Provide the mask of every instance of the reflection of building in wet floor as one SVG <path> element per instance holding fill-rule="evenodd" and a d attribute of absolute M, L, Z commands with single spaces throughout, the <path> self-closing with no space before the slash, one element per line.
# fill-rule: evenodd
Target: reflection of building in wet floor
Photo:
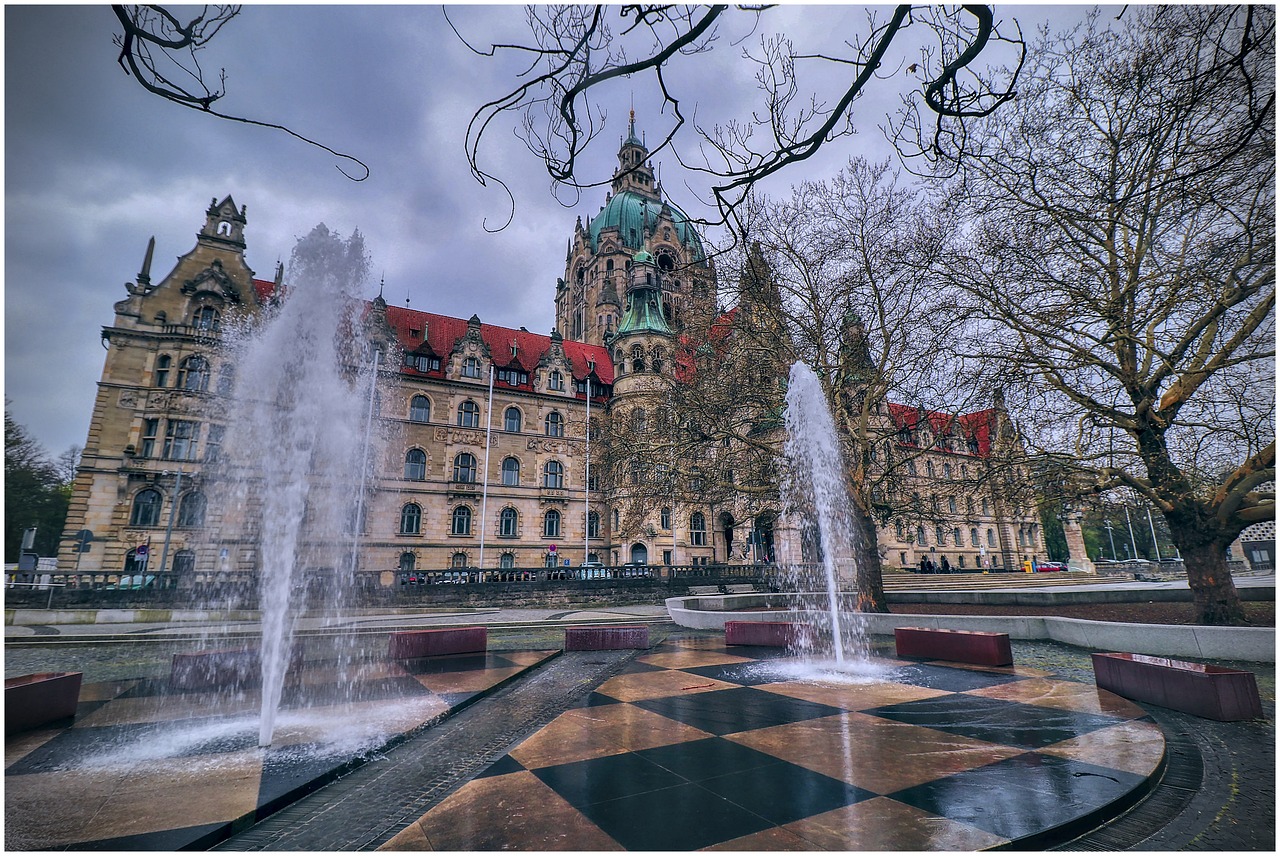
<path fill-rule="evenodd" d="M 1053 830 L 1086 817 L 1100 823 L 1107 807 L 1141 790 L 1164 758 L 1163 734 L 1138 706 L 1091 686 L 1061 681 L 1025 667 L 985 668 L 885 660 L 883 670 L 848 680 L 798 679 L 776 649 L 732 648 L 703 639 L 660 644 L 518 746 L 481 775 L 448 797 L 385 845 L 387 849 L 485 850 L 496 849 L 687 850 L 722 845 L 737 849 L 974 850 L 1007 843 L 1042 847 L 1053 840 Z"/>

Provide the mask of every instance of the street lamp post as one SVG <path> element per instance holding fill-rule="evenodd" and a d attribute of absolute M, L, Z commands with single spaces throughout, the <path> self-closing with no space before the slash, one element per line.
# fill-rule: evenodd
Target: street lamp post
<path fill-rule="evenodd" d="M 178 503 L 180 498 L 180 487 L 183 471 L 179 468 L 176 473 L 175 485 L 171 502 L 162 554 L 158 572 L 163 574 L 165 572 Z M 145 587 L 145 565 L 140 587 Z M 170 475 L 166 471 L 164 475 Z"/>
<path fill-rule="evenodd" d="M 1118 560 L 1113 534 L 1113 530 L 1111 522 L 1108 519 L 1104 524 L 1108 532 L 1112 552 L 1113 560 Z"/>

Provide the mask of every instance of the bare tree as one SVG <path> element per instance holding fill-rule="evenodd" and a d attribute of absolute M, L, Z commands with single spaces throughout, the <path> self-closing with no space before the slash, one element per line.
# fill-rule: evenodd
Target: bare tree
<path fill-rule="evenodd" d="M 626 77 L 632 85 L 647 80 L 662 101 L 662 115 L 671 117 L 653 153 L 670 150 L 681 165 L 711 183 L 710 192 L 721 222 L 728 222 L 759 182 L 814 155 L 822 147 L 854 134 L 854 104 L 878 82 L 902 72 L 920 81 L 914 96 L 933 116 L 954 118 L 984 116 L 1012 98 L 1024 47 L 1020 32 L 1003 33 L 989 5 L 952 7 L 899 5 L 890 11 L 869 10 L 863 30 L 846 34 L 838 53 L 795 43 L 784 35 L 761 35 L 757 45 L 742 49 L 742 57 L 760 92 L 759 107 L 749 117 L 707 127 L 698 123 L 681 88 L 679 72 L 698 65 L 721 38 L 721 27 L 731 29 L 734 49 L 749 41 L 773 6 L 678 6 L 659 4 L 631 4 L 619 6 L 529 6 L 526 12 L 530 41 L 476 48 L 459 32 L 467 46 L 480 55 L 514 54 L 529 59 L 520 84 L 477 109 L 468 128 L 466 147 L 473 173 L 480 182 L 502 181 L 482 164 L 481 147 L 486 134 L 505 113 L 520 115 L 520 135 L 557 183 L 579 189 L 608 182 L 581 175 L 579 159 L 605 126 L 608 83 Z M 1011 72 L 992 75 L 978 61 L 993 52 L 1014 57 Z"/>
<path fill-rule="evenodd" d="M 1186 566 L 1200 623 L 1241 624 L 1245 617 L 1223 554 L 1244 527 L 1275 516 L 1274 491 L 1260 489 L 1275 476 L 1275 266 L 1274 9 L 1262 6 L 1152 6 L 1130 8 L 1118 24 L 1097 17 L 1065 36 L 1043 33 L 1022 76 L 1018 100 L 998 114 L 953 128 L 956 145 L 937 148 L 940 171 L 955 175 L 953 205 L 971 222 L 946 266 L 961 306 L 975 321 L 963 340 L 976 357 L 1002 360 L 1011 394 L 1016 392 L 1032 436 L 1045 451 L 1068 451 L 1073 478 L 1100 493 L 1120 487 L 1132 490 L 1163 512 Z"/>
<path fill-rule="evenodd" d="M 225 95 L 226 72 L 220 68 L 216 83 L 208 78 L 200 60 L 200 54 L 228 23 L 240 14 L 240 5 L 205 5 L 196 12 L 169 6 L 116 4 L 111 7 L 121 28 L 113 41 L 120 48 L 117 63 L 147 91 L 168 101 L 226 120 L 282 131 L 307 144 L 359 165 L 364 174 L 357 177 L 338 166 L 339 171 L 354 181 L 362 181 L 369 176 L 369 168 L 356 157 L 336 151 L 283 125 L 224 113 L 213 106 Z"/>

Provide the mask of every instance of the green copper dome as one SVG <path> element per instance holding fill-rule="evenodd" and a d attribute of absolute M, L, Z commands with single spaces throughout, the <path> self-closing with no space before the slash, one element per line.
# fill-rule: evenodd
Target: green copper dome
<path fill-rule="evenodd" d="M 646 251 L 641 250 L 633 256 L 633 261 L 652 264 L 653 262 L 653 256 Z"/>
<path fill-rule="evenodd" d="M 672 335 L 672 331 L 666 320 L 658 290 L 653 288 L 638 288 L 632 291 L 627 308 L 617 328 L 617 337 L 632 333 L 655 333 L 665 335 Z"/>
<path fill-rule="evenodd" d="M 628 247 L 640 247 L 645 239 L 644 230 L 646 219 L 650 227 L 657 223 L 664 206 L 664 202 L 643 196 L 633 191 L 623 190 L 612 196 L 601 212 L 591 222 L 589 228 L 592 252 L 598 251 L 600 232 L 609 229 L 618 229 L 622 243 Z M 705 257 L 701 239 L 686 215 L 675 206 L 667 202 L 666 206 L 674 223 L 679 242 L 692 248 L 691 260 L 700 261 Z"/>

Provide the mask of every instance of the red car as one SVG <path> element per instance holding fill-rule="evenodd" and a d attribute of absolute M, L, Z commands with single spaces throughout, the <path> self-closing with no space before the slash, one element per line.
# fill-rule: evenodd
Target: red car
<path fill-rule="evenodd" d="M 1068 570 L 1068 566 L 1064 563 L 1060 562 L 1038 562 L 1037 567 L 1038 571 L 1045 572 L 1063 571 L 1064 572 Z"/>

